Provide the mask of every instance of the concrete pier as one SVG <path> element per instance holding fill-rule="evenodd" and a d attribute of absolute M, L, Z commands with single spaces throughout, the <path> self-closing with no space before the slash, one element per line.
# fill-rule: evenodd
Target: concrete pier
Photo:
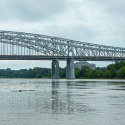
<path fill-rule="evenodd" d="M 66 73 L 66 79 L 75 79 L 74 70 L 74 59 L 67 59 Z"/>
<path fill-rule="evenodd" d="M 60 78 L 59 75 L 59 61 L 57 60 L 52 60 L 52 63 L 51 68 L 52 66 L 51 70 L 52 68 L 51 73 L 51 78 L 55 79 L 59 79 Z"/>

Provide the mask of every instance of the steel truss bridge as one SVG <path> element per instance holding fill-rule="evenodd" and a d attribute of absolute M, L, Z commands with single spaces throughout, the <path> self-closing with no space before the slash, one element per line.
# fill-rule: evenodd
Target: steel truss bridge
<path fill-rule="evenodd" d="M 52 78 L 59 78 L 59 60 L 65 60 L 67 61 L 67 65 L 66 78 L 75 78 L 74 75 L 74 61 L 120 61 L 125 60 L 125 48 L 124 48 L 109 46 L 95 44 L 83 42 L 72 40 L 61 38 L 37 34 L 19 32 L 9 31 L 0 31 L 0 60 L 52 60 Z"/>

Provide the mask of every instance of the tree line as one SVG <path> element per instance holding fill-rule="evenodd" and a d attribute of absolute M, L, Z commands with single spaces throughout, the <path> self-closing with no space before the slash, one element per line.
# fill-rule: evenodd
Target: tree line
<path fill-rule="evenodd" d="M 36 68 L 30 69 L 32 68 L 29 69 L 15 70 L 8 69 L 4 70 L 0 70 L 0 77 L 3 78 L 50 78 L 51 74 L 51 72 L 50 68 L 38 68 L 40 67 Z"/>
<path fill-rule="evenodd" d="M 108 65 L 108 66 L 103 68 L 97 67 L 96 69 L 92 69 L 86 66 L 81 67 L 81 69 L 75 69 L 75 74 L 76 78 L 105 78 L 109 79 L 107 78 L 112 79 L 124 79 L 125 77 L 125 62 L 116 62 L 118 63 Z"/>
<path fill-rule="evenodd" d="M 90 67 L 86 66 L 82 66 L 81 69 L 77 68 L 75 70 L 75 77 L 78 78 L 83 78 L 83 79 L 88 78 L 92 78 L 96 79 L 94 78 L 102 79 L 100 78 L 119 79 L 124 79 L 125 77 L 125 62 L 118 62 L 114 64 L 111 64 L 106 67 L 100 68 L 102 67 L 98 67 L 95 69 L 91 69 Z M 51 69 L 49 68 L 42 68 L 38 67 L 38 68 L 18 70 L 13 70 L 9 69 L 8 71 L 8 69 L 4 70 L 0 70 L 0 78 L 51 78 Z M 60 78 L 66 78 L 66 68 L 61 68 L 59 69 L 60 71 Z"/>

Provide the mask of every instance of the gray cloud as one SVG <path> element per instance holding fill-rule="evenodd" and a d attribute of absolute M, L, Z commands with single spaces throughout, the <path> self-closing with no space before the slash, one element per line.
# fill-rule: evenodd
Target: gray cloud
<path fill-rule="evenodd" d="M 112 14 L 115 15 L 124 17 L 124 13 L 125 9 L 124 4 L 125 6 L 125 1 L 123 0 L 100 0 L 102 1 L 98 0 L 93 1 L 96 2 L 97 2 L 98 5 L 103 5 L 101 6 L 105 8 L 105 12 L 106 10 L 107 12 Z"/>
<path fill-rule="evenodd" d="M 104 13 L 100 13 L 100 16 L 104 16 L 105 18 L 104 17 L 105 25 L 107 22 L 107 27 L 110 28 L 104 31 L 105 32 L 110 32 L 108 35 L 107 33 L 105 37 L 101 36 L 100 38 L 105 39 L 106 41 L 106 39 L 110 41 L 111 42 L 105 44 L 108 44 L 116 46 L 125 47 L 123 43 L 124 43 L 125 39 L 124 35 L 125 29 L 125 16 L 124 11 L 125 13 L 125 6 L 124 8 L 125 2 L 124 0 L 100 0 L 102 1 L 98 0 L 95 0 L 97 6 L 98 6 L 103 10 L 102 12 Z M 92 0 L 91 1 L 92 3 Z"/>
<path fill-rule="evenodd" d="M 123 44 L 125 40 L 124 36 L 125 26 L 125 14 L 124 16 L 125 7 L 124 9 L 125 1 L 121 0 L 117 1 L 117 0 L 95 0 L 88 0 L 90 1 L 84 0 L 77 0 L 79 1 L 72 2 L 71 10 L 73 10 L 73 8 L 76 8 L 75 13 L 75 19 L 79 20 L 81 21 L 79 25 L 77 25 L 77 28 L 80 24 L 81 25 L 80 28 L 79 27 L 77 31 L 78 35 L 79 33 L 83 33 L 85 40 L 87 39 L 88 42 L 91 42 L 101 44 L 117 46 L 125 47 L 125 45 Z"/>
<path fill-rule="evenodd" d="M 65 5 L 66 1 L 64 0 L 58 1 L 60 0 L 1 0 L 0 2 L 3 4 L 0 4 L 0 9 L 1 7 L 0 15 L 1 13 L 0 19 L 5 21 L 6 20 L 16 20 L 29 21 L 33 22 L 31 21 L 36 21 L 40 20 L 49 19 L 49 18 L 57 15 L 61 13 L 65 10 Z"/>

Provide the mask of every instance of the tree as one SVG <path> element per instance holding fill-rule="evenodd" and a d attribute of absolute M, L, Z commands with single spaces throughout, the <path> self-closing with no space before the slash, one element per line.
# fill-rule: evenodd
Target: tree
<path fill-rule="evenodd" d="M 105 76 L 105 72 L 101 70 L 96 70 L 97 75 L 96 73 L 97 78 L 104 78 Z"/>
<path fill-rule="evenodd" d="M 115 64 L 110 64 L 107 66 L 107 70 L 111 70 L 111 69 L 115 68 Z"/>
<path fill-rule="evenodd" d="M 96 78 L 97 76 L 97 71 L 95 70 L 89 69 L 87 72 L 87 77 L 90 78 Z"/>
<path fill-rule="evenodd" d="M 84 77 L 83 78 L 87 77 L 87 72 L 90 68 L 87 66 L 82 66 L 80 72 L 80 77 Z"/>
<path fill-rule="evenodd" d="M 115 78 L 116 76 L 116 72 L 115 68 L 113 68 L 111 69 L 106 71 L 105 73 L 105 77 L 108 78 Z"/>
<path fill-rule="evenodd" d="M 78 78 L 80 77 L 80 70 L 81 69 L 77 68 L 75 70 L 75 77 Z"/>
<path fill-rule="evenodd" d="M 59 68 L 59 73 L 61 78 L 65 78 L 66 74 L 66 68 Z"/>
<path fill-rule="evenodd" d="M 125 67 L 124 67 L 120 68 L 120 69 L 117 74 L 118 78 L 125 78 Z"/>

